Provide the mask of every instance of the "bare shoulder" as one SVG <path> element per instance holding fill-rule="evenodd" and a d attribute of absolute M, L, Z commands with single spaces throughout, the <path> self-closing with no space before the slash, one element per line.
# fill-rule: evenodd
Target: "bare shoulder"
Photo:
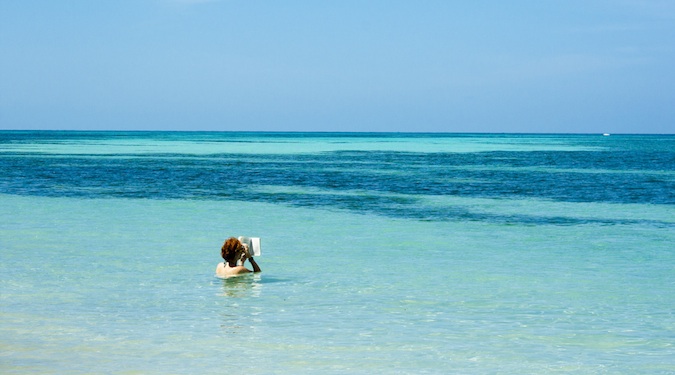
<path fill-rule="evenodd" d="M 230 267 L 221 262 L 217 265 L 216 272 L 216 276 L 221 277 L 225 277 L 237 275 L 252 272 L 243 266 Z"/>
<path fill-rule="evenodd" d="M 233 268 L 228 267 L 228 274 L 230 275 L 234 275 L 246 273 L 248 273 L 252 272 L 245 267 L 243 266 L 237 266 L 235 267 L 231 267 Z"/>
<path fill-rule="evenodd" d="M 216 276 L 221 277 L 225 277 L 226 275 L 225 267 L 223 262 L 222 262 L 218 264 L 216 268 Z"/>

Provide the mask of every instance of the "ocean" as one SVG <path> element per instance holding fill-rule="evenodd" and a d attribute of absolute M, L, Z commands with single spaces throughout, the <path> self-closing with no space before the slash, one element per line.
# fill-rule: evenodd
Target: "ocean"
<path fill-rule="evenodd" d="M 557 373 L 588 374 L 675 374 L 675 135 L 329 133 L 0 131 L 0 374 L 528 374 Z M 226 279 L 214 277 L 224 239 L 242 235 L 262 238 L 261 273 Z"/>

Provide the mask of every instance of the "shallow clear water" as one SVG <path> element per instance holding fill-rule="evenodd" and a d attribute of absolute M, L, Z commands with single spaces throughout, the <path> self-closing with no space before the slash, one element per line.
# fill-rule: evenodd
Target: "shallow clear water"
<path fill-rule="evenodd" d="M 326 134 L 288 133 L 126 133 L 0 132 L 0 373 L 204 373 L 576 373 L 675 373 L 675 250 L 675 188 L 675 136 Z M 223 239 L 234 234 L 263 238 L 262 274 L 225 280 L 213 277 Z"/>

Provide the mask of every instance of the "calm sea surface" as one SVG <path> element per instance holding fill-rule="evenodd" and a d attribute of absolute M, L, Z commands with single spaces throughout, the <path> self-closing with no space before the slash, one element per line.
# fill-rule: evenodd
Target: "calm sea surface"
<path fill-rule="evenodd" d="M 553 373 L 594 374 L 675 374 L 675 135 L 576 135 L 152 132 L 0 132 L 0 373 L 5 374 L 449 374 L 530 374 Z M 261 274 L 223 280 L 213 277 L 221 244 L 227 237 L 243 235 L 262 237 Z"/>

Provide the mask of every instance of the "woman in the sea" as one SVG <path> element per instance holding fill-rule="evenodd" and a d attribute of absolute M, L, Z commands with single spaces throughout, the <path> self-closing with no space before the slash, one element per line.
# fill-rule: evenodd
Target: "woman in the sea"
<path fill-rule="evenodd" d="M 223 278 L 253 272 L 261 272 L 260 268 L 249 252 L 248 247 L 244 245 L 236 238 L 230 236 L 224 243 L 221 249 L 221 255 L 224 260 L 224 262 L 218 264 L 216 271 L 216 276 Z M 247 259 L 253 268 L 253 271 L 249 270 L 243 265 Z M 241 260 L 241 264 L 237 263 Z"/>

